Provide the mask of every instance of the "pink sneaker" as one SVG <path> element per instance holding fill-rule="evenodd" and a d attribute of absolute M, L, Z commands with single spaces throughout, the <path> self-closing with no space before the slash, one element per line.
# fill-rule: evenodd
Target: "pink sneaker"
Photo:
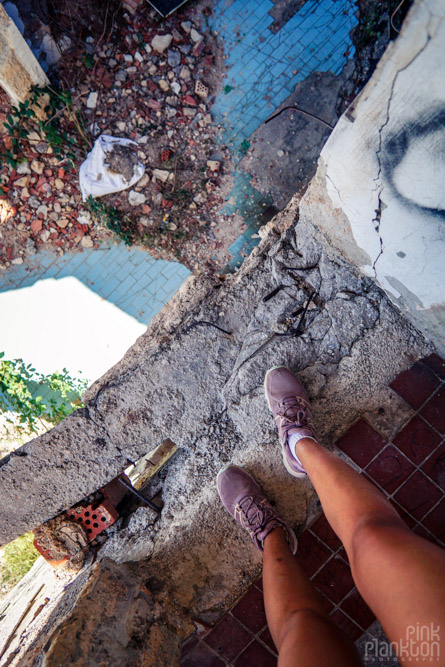
<path fill-rule="evenodd" d="M 288 439 L 293 433 L 318 440 L 313 425 L 307 394 L 302 384 L 288 368 L 282 366 L 272 368 L 266 373 L 264 385 L 267 402 L 277 424 L 282 451 L 284 465 L 290 474 L 302 479 L 308 475 L 300 462 L 294 457 L 289 446 Z"/>
<path fill-rule="evenodd" d="M 270 505 L 254 478 L 242 468 L 232 464 L 228 464 L 217 474 L 217 486 L 220 497 L 225 507 L 239 525 L 246 529 L 255 545 L 259 550 L 263 551 L 263 542 L 267 535 L 275 528 L 279 526 L 283 529 L 287 537 L 291 551 L 295 555 L 297 548 L 297 539 L 294 532 Z"/>

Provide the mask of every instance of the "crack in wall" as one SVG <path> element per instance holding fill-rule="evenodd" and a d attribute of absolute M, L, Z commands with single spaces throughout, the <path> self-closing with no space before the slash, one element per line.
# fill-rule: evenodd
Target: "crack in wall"
<path fill-rule="evenodd" d="M 384 189 L 384 185 L 381 181 L 383 168 L 382 163 L 381 156 L 383 148 L 383 133 L 390 121 L 390 110 L 397 81 L 399 75 L 410 67 L 413 63 L 423 52 L 426 48 L 432 37 L 430 30 L 430 21 L 426 29 L 427 33 L 426 40 L 424 44 L 418 51 L 409 61 L 406 65 L 396 71 L 396 73 L 392 81 L 389 95 L 386 107 L 386 117 L 384 123 L 380 126 L 378 131 L 379 137 L 379 144 L 376 153 L 378 168 L 377 176 L 373 180 L 376 186 L 373 192 L 377 191 L 377 207 L 375 211 L 375 216 L 371 222 L 376 224 L 374 228 L 379 237 L 380 249 L 378 254 L 372 265 L 375 279 L 377 280 L 377 271 L 376 267 L 377 263 L 384 251 L 384 245 L 381 230 L 381 218 L 385 205 L 382 199 L 382 193 Z"/>

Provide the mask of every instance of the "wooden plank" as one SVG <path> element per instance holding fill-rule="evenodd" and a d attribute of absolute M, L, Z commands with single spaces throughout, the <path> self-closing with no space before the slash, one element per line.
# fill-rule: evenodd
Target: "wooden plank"
<path fill-rule="evenodd" d="M 171 459 L 173 455 L 177 452 L 178 448 L 170 439 L 167 439 L 158 446 L 136 462 L 135 466 L 131 470 L 126 472 L 134 487 L 139 490 Z"/>

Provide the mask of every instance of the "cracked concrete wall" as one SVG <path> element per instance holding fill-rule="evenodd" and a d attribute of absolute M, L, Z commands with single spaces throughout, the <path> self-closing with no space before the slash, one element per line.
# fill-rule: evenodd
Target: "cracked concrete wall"
<path fill-rule="evenodd" d="M 25 445 L 0 464 L 0 540 L 5 541 L 47 519 L 92 492 L 125 468 L 128 462 L 170 436 L 180 451 L 144 492 L 149 498 L 162 489 L 163 511 L 156 521 L 149 508 L 141 508 L 105 542 L 95 559 L 64 592 L 42 627 L 42 613 L 37 633 L 29 623 L 10 664 L 58 666 L 63 655 L 67 664 L 122 665 L 122 656 L 129 650 L 132 664 L 157 665 L 176 664 L 180 642 L 202 624 L 212 624 L 260 573 L 261 556 L 219 502 L 215 481 L 218 470 L 229 461 L 245 466 L 257 479 L 272 502 L 299 533 L 320 511 L 311 481 L 291 479 L 283 465 L 274 421 L 267 407 L 263 389 L 264 373 L 272 366 L 284 363 L 299 373 L 308 390 L 321 442 L 330 448 L 358 416 L 363 416 L 389 440 L 413 412 L 387 385 L 399 373 L 433 348 L 401 315 L 378 286 L 339 256 L 310 222 L 298 220 L 297 198 L 262 231 L 264 238 L 237 273 L 219 282 L 192 276 L 119 363 L 87 390 L 86 408 L 71 415 L 51 431 Z M 294 336 L 297 314 L 313 294 L 301 335 Z"/>
<path fill-rule="evenodd" d="M 0 86 L 4 88 L 14 104 L 24 101 L 33 85 L 45 86 L 49 83 L 48 79 L 34 55 L 18 29 L 6 12 L 2 4 L 0 4 Z"/>
<path fill-rule="evenodd" d="M 441 353 L 445 354 L 445 286 L 444 275 L 445 239 L 445 85 L 445 0 L 418 0 L 413 6 L 396 41 L 389 46 L 367 86 L 341 118 L 321 153 L 318 170 L 302 202 L 300 210 L 301 217 L 312 221 L 325 233 L 336 248 L 366 274 L 375 278 L 392 300 L 424 334 L 434 342 Z"/>

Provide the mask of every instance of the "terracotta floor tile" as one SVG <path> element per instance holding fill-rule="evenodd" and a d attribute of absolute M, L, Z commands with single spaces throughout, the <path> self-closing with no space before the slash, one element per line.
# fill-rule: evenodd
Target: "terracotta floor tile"
<path fill-rule="evenodd" d="M 254 634 L 256 634 L 267 625 L 262 592 L 258 590 L 255 586 L 252 586 L 231 611 L 234 617 L 240 621 Z"/>
<path fill-rule="evenodd" d="M 230 614 L 226 614 L 223 618 L 209 633 L 203 641 L 212 648 L 217 653 L 229 661 L 233 660 L 252 640 L 252 635 Z"/>
<path fill-rule="evenodd" d="M 184 658 L 181 659 L 181 667 L 224 667 L 225 665 L 224 661 L 214 654 L 208 646 L 201 642 L 199 642 L 197 646 Z"/>
<path fill-rule="evenodd" d="M 437 506 L 426 516 L 422 522 L 438 539 L 445 543 L 445 498 L 443 498 Z"/>
<path fill-rule="evenodd" d="M 258 641 L 254 640 L 233 663 L 235 667 L 276 667 L 277 663 L 277 658 L 273 655 L 262 645 Z"/>
<path fill-rule="evenodd" d="M 366 473 L 369 475 L 386 491 L 391 494 L 404 482 L 415 469 L 414 465 L 395 447 L 391 444 L 384 448 L 380 453 L 365 469 Z"/>
<path fill-rule="evenodd" d="M 408 423 L 397 435 L 392 442 L 413 462 L 418 465 L 437 447 L 440 442 L 440 437 L 420 416 L 416 415 Z"/>
<path fill-rule="evenodd" d="M 271 635 L 269 628 L 267 628 L 259 635 L 259 639 L 265 643 L 274 653 L 278 654 L 278 652 Z"/>
<path fill-rule="evenodd" d="M 421 416 L 443 435 L 445 432 L 445 387 L 442 387 L 426 404 L 420 412 Z"/>
<path fill-rule="evenodd" d="M 199 640 L 197 636 L 192 636 L 184 642 L 181 648 L 181 658 L 185 657 L 197 644 Z"/>
<path fill-rule="evenodd" d="M 421 469 L 438 485 L 445 491 L 445 443 L 442 444 L 427 460 L 423 465 Z"/>
<path fill-rule="evenodd" d="M 365 467 L 378 452 L 387 444 L 380 434 L 371 427 L 364 419 L 360 418 L 337 442 L 337 446 L 343 451 L 355 462 L 361 467 Z"/>
<path fill-rule="evenodd" d="M 312 580 L 317 589 L 336 604 L 351 591 L 355 584 L 353 580 L 349 566 L 341 559 L 334 556 Z"/>
<path fill-rule="evenodd" d="M 440 382 L 433 372 L 427 367 L 417 362 L 408 370 L 401 373 L 390 383 L 390 387 L 395 391 L 407 402 L 414 408 L 418 409 L 429 397 L 438 386 Z"/>
<path fill-rule="evenodd" d="M 362 629 L 348 618 L 344 615 L 342 611 L 338 609 L 330 615 L 334 622 L 352 641 L 356 641 L 363 633 Z"/>
<path fill-rule="evenodd" d="M 414 528 L 413 533 L 414 533 L 419 536 L 426 540 L 431 542 L 434 544 L 438 544 L 438 539 L 428 531 L 426 530 L 422 524 L 419 524 Z"/>
<path fill-rule="evenodd" d="M 310 528 L 310 531 L 320 538 L 323 542 L 325 544 L 334 551 L 341 547 L 342 543 L 333 530 L 327 520 L 325 515 L 323 513 L 317 520 Z"/>
<path fill-rule="evenodd" d="M 394 494 L 394 499 L 406 510 L 413 516 L 419 520 L 426 514 L 441 497 L 441 492 L 432 483 L 429 479 L 418 471 Z"/>
<path fill-rule="evenodd" d="M 364 631 L 375 621 L 375 615 L 365 602 L 356 588 L 354 588 L 347 598 L 342 602 L 341 609 L 347 613 L 349 617 L 353 619 Z"/>
<path fill-rule="evenodd" d="M 445 379 L 445 361 L 436 354 L 432 354 L 427 357 L 421 360 L 422 363 L 427 366 L 434 371 L 437 375 L 443 379 Z"/>
<path fill-rule="evenodd" d="M 308 576 L 312 576 L 328 559 L 331 555 L 331 551 L 313 535 L 306 530 L 298 538 L 297 559 Z"/>

